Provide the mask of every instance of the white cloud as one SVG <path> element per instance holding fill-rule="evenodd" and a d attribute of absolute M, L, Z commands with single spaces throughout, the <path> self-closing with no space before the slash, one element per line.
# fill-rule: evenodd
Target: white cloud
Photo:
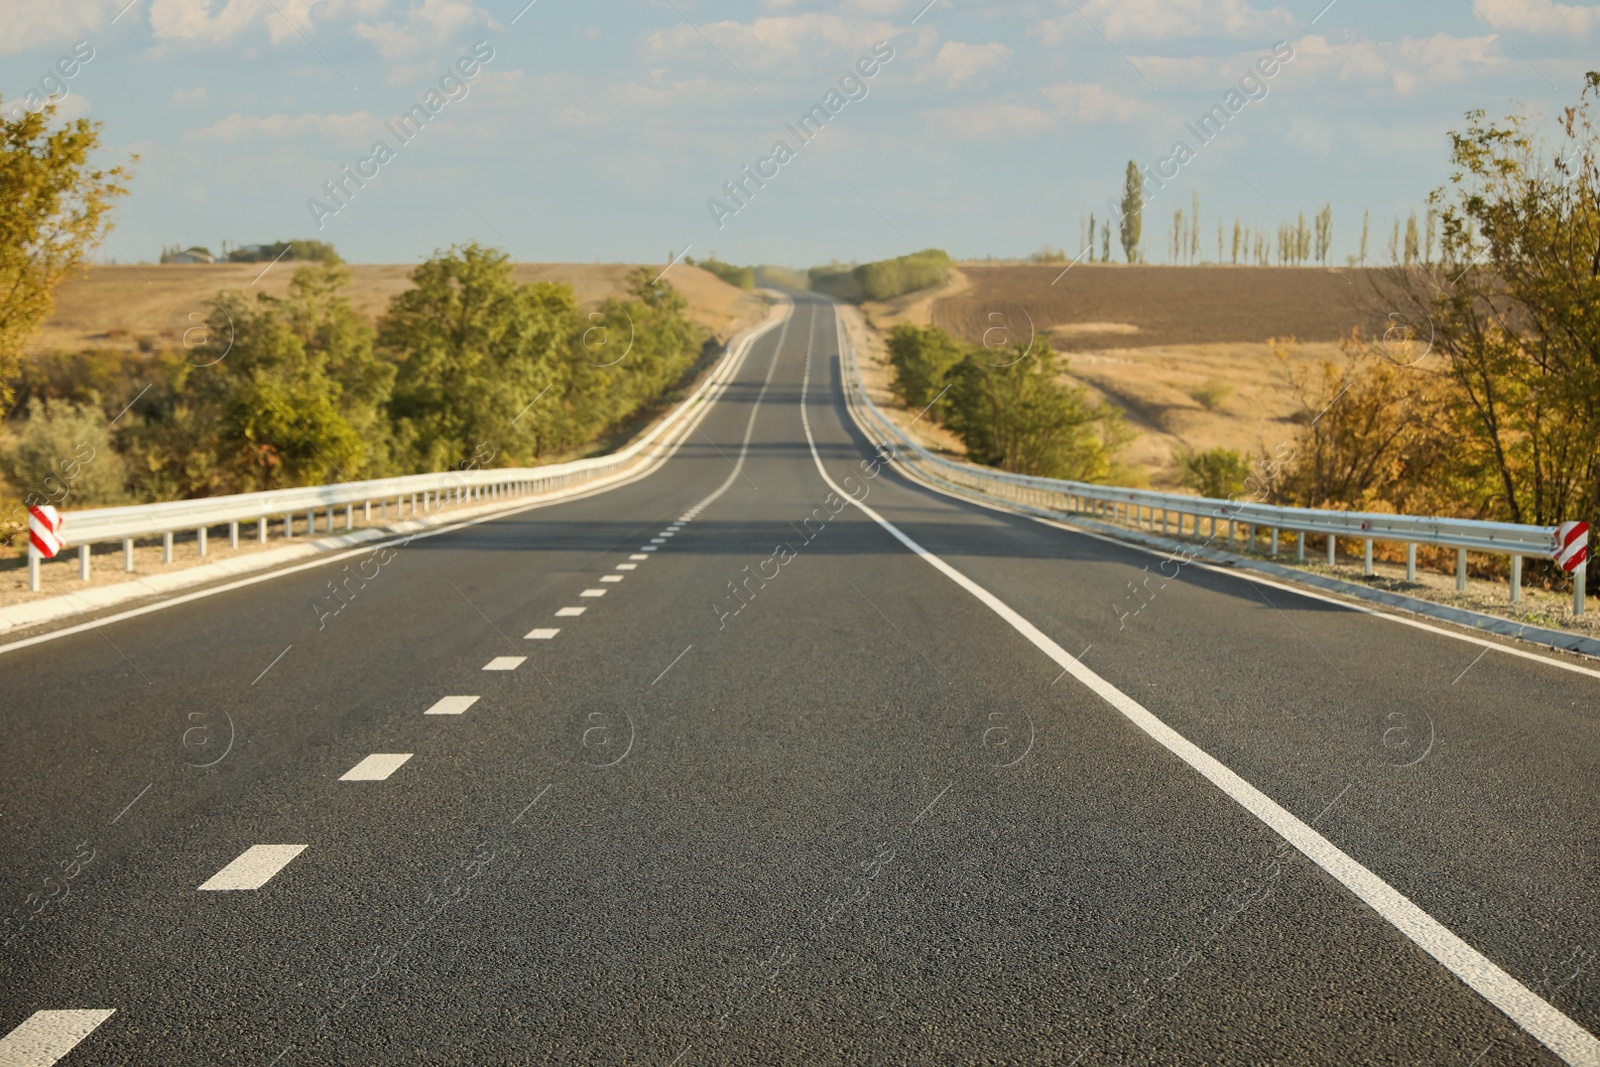
<path fill-rule="evenodd" d="M 345 140 L 361 138 L 381 128 L 378 120 L 364 110 L 346 115 L 321 115 L 309 113 L 294 117 L 282 113 L 268 116 L 250 116 L 234 113 L 208 127 L 186 132 L 185 137 L 192 140 L 212 140 L 230 143 L 259 139 L 288 140 L 311 135 Z"/>
<path fill-rule="evenodd" d="M 392 61 L 403 59 L 434 48 L 441 42 L 453 39 L 469 27 L 488 23 L 488 15 L 468 0 L 423 0 L 408 9 L 402 20 L 387 20 L 375 23 L 363 22 L 355 24 L 354 33 L 374 44 L 381 56 Z"/>
<path fill-rule="evenodd" d="M 1441 32 L 1427 38 L 1403 38 L 1396 42 L 1350 41 L 1335 43 L 1316 35 L 1295 42 L 1297 57 L 1284 67 L 1288 77 L 1303 85 L 1305 80 L 1334 81 L 1346 85 L 1390 86 L 1403 95 L 1433 86 L 1465 83 L 1471 79 L 1506 69 L 1510 61 L 1492 53 L 1497 36 L 1457 37 Z"/>
<path fill-rule="evenodd" d="M 149 12 L 150 25 L 158 41 L 177 45 L 214 46 L 232 42 L 247 30 L 264 26 L 272 43 L 299 42 L 302 37 L 310 38 L 323 28 L 348 26 L 357 36 L 370 41 L 386 59 L 402 58 L 424 47 L 435 47 L 472 23 L 487 23 L 488 15 L 468 0 L 423 0 L 397 12 L 393 0 L 151 0 Z"/>
<path fill-rule="evenodd" d="M 918 81 L 932 81 L 953 89 L 982 77 L 985 73 L 1008 69 L 1013 55 L 1012 49 L 1000 43 L 976 45 L 955 41 L 947 41 L 940 48 L 934 59 L 923 67 L 918 76 Z"/>
<path fill-rule="evenodd" d="M 98 32 L 116 15 L 118 6 L 106 0 L 76 0 L 72 3 L 40 3 L 10 2 L 5 4 L 3 19 L 4 32 L 0 34 L 0 54 L 19 53 L 35 48 L 54 45 L 69 46 L 77 40 L 86 38 L 90 32 Z"/>
<path fill-rule="evenodd" d="M 203 104 L 208 100 L 208 89 L 204 86 L 198 86 L 192 89 L 180 90 L 173 93 L 172 98 L 173 102 L 178 105 Z"/>
<path fill-rule="evenodd" d="M 1496 30 L 1510 30 L 1539 35 L 1558 35 L 1577 38 L 1586 38 L 1593 27 L 1600 24 L 1600 8 L 1555 3 L 1550 0 L 1479 0 L 1474 11 Z"/>
<path fill-rule="evenodd" d="M 683 23 L 648 34 L 644 44 L 651 55 L 699 56 L 705 52 L 707 38 L 735 68 L 764 71 L 785 68 L 798 72 L 814 72 L 817 61 L 840 60 L 845 63 L 869 52 L 874 42 L 902 36 L 894 46 L 897 55 L 932 45 L 934 30 L 919 30 L 915 42 L 906 42 L 900 28 L 891 22 L 846 18 L 831 14 L 816 13 L 790 16 L 763 16 L 746 23 L 722 21 L 696 27 Z"/>
<path fill-rule="evenodd" d="M 1081 8 L 1029 24 L 1026 34 L 1053 48 L 1076 36 L 1098 37 L 1096 29 L 1112 40 L 1164 40 L 1206 38 L 1248 39 L 1287 33 L 1297 24 L 1292 14 L 1280 6 L 1261 11 L 1242 0 L 1090 0 L 1073 6 Z"/>
<path fill-rule="evenodd" d="M 1104 84 L 1065 82 L 1044 87 L 1041 92 L 1055 107 L 1057 114 L 1063 118 L 1082 123 L 1127 122 L 1137 119 L 1158 117 L 1158 111 L 1149 104 L 1119 93 Z"/>
<path fill-rule="evenodd" d="M 927 111 L 923 115 L 924 121 L 933 132 L 968 140 L 1009 140 L 1035 136 L 1054 129 L 1056 120 L 1040 106 L 1015 96 L 1000 99 Z"/>

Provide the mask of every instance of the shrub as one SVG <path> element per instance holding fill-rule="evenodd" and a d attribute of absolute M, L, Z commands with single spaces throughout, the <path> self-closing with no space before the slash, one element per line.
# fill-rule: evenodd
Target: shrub
<path fill-rule="evenodd" d="M 1113 475 L 1112 454 L 1130 437 L 1120 410 L 1104 404 L 1090 404 L 1086 387 L 1065 388 L 1055 380 L 1066 366 L 1041 340 L 1031 350 L 1019 351 L 1011 364 L 997 365 L 988 361 L 989 349 L 972 349 L 948 375 L 951 387 L 943 399 L 945 424 L 962 439 L 972 459 L 1018 473 L 1083 481 L 1105 481 Z"/>
<path fill-rule="evenodd" d="M 1208 412 L 1214 412 L 1220 409 L 1223 403 L 1234 391 L 1232 386 L 1219 378 L 1211 378 L 1190 389 L 1189 396 Z"/>
<path fill-rule="evenodd" d="M 753 289 L 755 282 L 755 268 L 737 266 L 720 261 L 713 257 L 697 261 L 686 257 L 686 262 L 712 273 L 728 284 L 744 289 Z"/>
<path fill-rule="evenodd" d="M 899 324 L 892 330 L 888 342 L 889 361 L 893 370 L 892 390 L 899 399 L 909 407 L 919 411 L 933 402 L 944 387 L 947 372 L 962 359 L 962 347 L 943 330 L 935 327 L 922 329 L 910 324 Z"/>
<path fill-rule="evenodd" d="M 947 280 L 947 270 L 952 265 L 947 254 L 939 249 L 927 249 L 922 252 L 893 259 L 872 262 L 856 267 L 852 273 L 864 296 L 870 300 L 881 301 L 940 284 Z"/>
<path fill-rule="evenodd" d="M 1223 499 L 1233 499 L 1243 494 L 1250 474 L 1250 465 L 1244 456 L 1235 450 L 1218 447 L 1198 452 L 1184 448 L 1175 454 L 1181 484 L 1196 491 L 1200 496 Z"/>
<path fill-rule="evenodd" d="M 28 417 L 14 430 L 13 438 L 0 452 L 0 470 L 30 506 L 48 504 L 62 509 L 119 503 L 125 496 L 126 470 L 122 457 L 113 450 L 105 416 L 94 406 L 34 398 L 28 404 Z"/>

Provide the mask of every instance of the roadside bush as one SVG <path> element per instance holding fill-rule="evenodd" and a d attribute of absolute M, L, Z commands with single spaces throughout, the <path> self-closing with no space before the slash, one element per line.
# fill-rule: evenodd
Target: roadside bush
<path fill-rule="evenodd" d="M 882 301 L 940 284 L 947 280 L 947 272 L 951 265 L 948 255 L 940 249 L 927 249 L 922 252 L 893 259 L 872 262 L 856 267 L 852 274 L 866 300 Z"/>
<path fill-rule="evenodd" d="M 96 406 L 35 398 L 29 402 L 27 418 L 14 427 L 11 438 L 0 451 L 0 471 L 21 496 L 24 506 L 51 505 L 64 509 L 119 503 L 125 498 L 126 471 L 122 458 L 113 449 L 105 417 Z"/>
<path fill-rule="evenodd" d="M 945 424 L 962 439 L 971 459 L 1017 473 L 1084 481 L 1107 481 L 1114 472 L 1113 453 L 1131 437 L 1120 410 L 1105 404 L 1090 404 L 1086 387 L 1065 387 L 1056 380 L 1067 366 L 1041 339 L 1030 350 L 1019 350 L 1009 366 L 989 363 L 990 349 L 972 349 L 946 376 L 951 386 L 942 401 Z"/>
<path fill-rule="evenodd" d="M 697 261 L 686 257 L 686 262 L 712 273 L 725 282 L 743 289 L 753 289 L 755 282 L 755 269 L 747 266 L 741 267 L 710 258 Z"/>
<path fill-rule="evenodd" d="M 887 345 L 890 364 L 893 370 L 892 390 L 899 399 L 910 408 L 919 411 L 931 404 L 945 386 L 946 373 L 962 359 L 964 349 L 943 330 L 935 327 L 919 328 L 910 324 L 899 324 L 891 331 Z M 937 422 L 937 411 L 931 413 Z"/>
<path fill-rule="evenodd" d="M 1236 450 L 1218 447 L 1197 452 L 1189 449 L 1181 449 L 1175 455 L 1181 484 L 1196 491 L 1200 496 L 1224 499 L 1232 499 L 1242 495 L 1251 472 L 1249 463 L 1243 455 Z"/>

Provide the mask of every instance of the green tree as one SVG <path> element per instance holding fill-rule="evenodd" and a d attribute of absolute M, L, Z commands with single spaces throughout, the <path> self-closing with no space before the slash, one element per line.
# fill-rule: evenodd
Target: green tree
<path fill-rule="evenodd" d="M 25 110 L 14 118 L 0 118 L 0 406 L 8 407 L 24 342 L 53 310 L 53 289 L 70 273 L 84 265 L 90 252 L 112 228 L 108 214 L 112 198 L 126 193 L 127 170 L 121 167 L 102 169 L 92 166 L 89 158 L 100 146 L 100 125 L 81 118 L 53 130 L 54 104 L 37 111 Z"/>
<path fill-rule="evenodd" d="M 259 292 L 252 301 L 236 290 L 220 295 L 193 346 L 167 356 L 153 368 L 161 389 L 133 414 L 123 436 L 133 482 L 156 499 L 251 491 L 350 480 L 387 473 L 391 465 L 389 436 L 383 408 L 395 371 L 373 351 L 373 331 L 339 292 L 350 278 L 346 267 L 324 263 L 297 269 L 285 298 Z"/>
<path fill-rule="evenodd" d="M 569 421 L 591 422 L 590 412 L 570 410 L 554 403 L 527 410 L 553 390 L 555 398 L 572 402 L 574 380 L 586 377 L 568 348 L 581 320 L 570 288 L 544 283 L 518 284 L 505 253 L 470 243 L 435 255 L 412 272 L 413 288 L 396 295 L 378 326 L 378 347 L 399 368 L 388 408 L 411 468 L 438 471 L 472 461 L 483 445 L 508 458 L 538 455 L 547 441 L 569 437 Z"/>
<path fill-rule="evenodd" d="M 911 409 L 920 411 L 933 402 L 945 385 L 945 376 L 963 357 L 962 347 L 943 330 L 936 327 L 921 328 L 905 323 L 893 327 L 887 345 L 893 376 L 891 387 L 896 396 Z"/>
<path fill-rule="evenodd" d="M 1086 387 L 1065 388 L 1057 380 L 1067 365 L 1040 339 L 1029 349 L 1016 348 L 1013 361 L 999 366 L 984 358 L 990 352 L 970 352 L 947 374 L 950 387 L 943 400 L 945 424 L 961 438 L 973 460 L 1019 473 L 1084 481 L 1106 481 L 1113 473 L 1112 453 L 1130 437 L 1118 409 L 1089 402 Z"/>
<path fill-rule="evenodd" d="M 1125 174 L 1125 191 L 1121 202 L 1120 241 L 1128 263 L 1137 262 L 1142 232 L 1143 182 L 1136 161 L 1129 160 Z"/>

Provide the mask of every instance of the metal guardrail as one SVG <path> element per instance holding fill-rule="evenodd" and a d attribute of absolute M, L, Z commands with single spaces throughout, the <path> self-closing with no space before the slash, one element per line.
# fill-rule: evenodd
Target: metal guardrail
<path fill-rule="evenodd" d="M 1215 540 L 1220 524 L 1225 522 L 1229 548 L 1235 544 L 1237 528 L 1243 525 L 1248 546 L 1255 548 L 1262 530 L 1268 531 L 1269 555 L 1278 555 L 1280 535 L 1294 535 L 1297 561 L 1305 561 L 1307 535 L 1326 536 L 1327 564 L 1334 565 L 1339 538 L 1360 540 L 1364 546 L 1364 575 L 1373 575 L 1373 542 L 1402 542 L 1406 547 L 1406 580 L 1415 582 L 1417 545 L 1456 549 L 1456 588 L 1466 589 L 1468 551 L 1509 556 L 1511 562 L 1510 601 L 1520 602 L 1523 557 L 1552 559 L 1558 547 L 1557 527 L 1456 519 L 1274 506 L 1248 501 L 1202 497 L 1021 475 L 956 461 L 934 454 L 917 443 L 878 408 L 864 390 L 856 353 L 841 315 L 836 316 L 847 403 L 864 432 L 927 480 L 962 494 L 975 494 L 1067 513 L 1094 516 L 1164 534 L 1189 535 L 1200 538 L 1202 521 L 1210 527 L 1204 536 Z M 1574 570 L 1574 614 L 1584 614 L 1585 562 Z"/>
<path fill-rule="evenodd" d="M 751 344 L 778 323 L 773 317 L 733 338 L 713 371 L 672 413 L 634 442 L 612 454 L 539 467 L 461 470 L 337 484 L 69 512 L 62 515 L 61 541 L 78 549 L 80 579 L 89 581 L 91 545 L 122 541 L 125 571 L 133 571 L 134 540 L 162 535 L 164 562 L 171 562 L 174 534 L 194 530 L 200 554 L 206 555 L 208 529 L 227 525 L 231 547 L 238 547 L 241 523 L 254 522 L 257 541 L 266 543 L 269 525 L 281 519 L 286 537 L 294 537 L 296 517 L 303 513 L 308 534 L 317 532 L 317 512 L 324 512 L 324 530 L 333 532 L 336 508 L 343 508 L 344 529 L 353 529 L 355 507 L 359 504 L 370 521 L 374 503 L 386 518 L 392 501 L 396 515 L 433 513 L 447 507 L 542 493 L 611 476 L 650 459 L 671 445 L 689 417 L 726 384 Z M 29 546 L 29 590 L 40 590 L 40 554 Z"/>

